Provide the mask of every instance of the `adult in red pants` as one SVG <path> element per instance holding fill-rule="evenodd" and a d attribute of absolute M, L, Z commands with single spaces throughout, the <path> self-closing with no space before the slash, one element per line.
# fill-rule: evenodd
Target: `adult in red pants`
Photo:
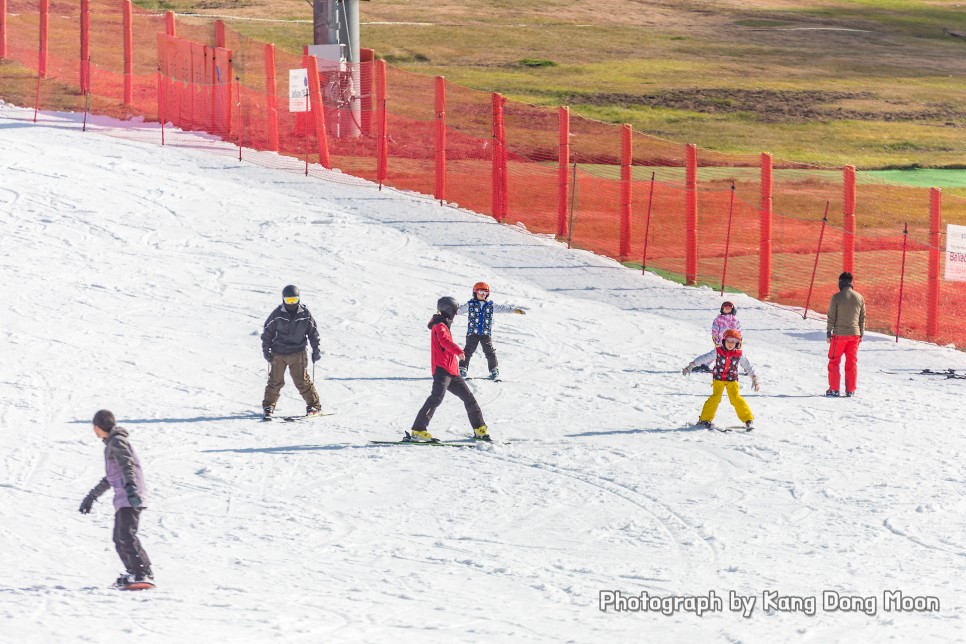
<path fill-rule="evenodd" d="M 857 352 L 865 331 L 865 304 L 863 296 L 853 289 L 853 275 L 849 272 L 843 272 L 839 278 L 839 292 L 832 296 L 828 311 L 827 322 L 827 341 L 829 345 L 828 379 L 829 387 L 825 395 L 837 398 L 840 394 L 840 364 L 843 354 L 845 358 L 845 395 L 850 398 L 854 395 L 857 385 Z"/>

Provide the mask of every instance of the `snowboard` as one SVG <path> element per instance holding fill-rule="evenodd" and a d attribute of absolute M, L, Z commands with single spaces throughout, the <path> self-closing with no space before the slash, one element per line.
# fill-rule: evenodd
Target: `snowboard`
<path fill-rule="evenodd" d="M 156 587 L 154 583 L 146 581 L 134 582 L 119 586 L 115 585 L 114 588 L 123 591 L 134 591 L 154 589 Z"/>

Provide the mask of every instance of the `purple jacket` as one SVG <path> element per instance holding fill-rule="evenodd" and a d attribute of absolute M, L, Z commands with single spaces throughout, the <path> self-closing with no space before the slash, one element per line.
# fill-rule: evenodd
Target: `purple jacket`
<path fill-rule="evenodd" d="M 115 427 L 104 440 L 105 444 L 105 461 L 106 475 L 90 493 L 96 498 L 112 487 L 114 491 L 114 497 L 113 501 L 115 512 L 125 507 L 133 507 L 129 499 L 128 486 L 133 485 L 133 490 L 140 499 L 139 509 L 147 508 L 146 489 L 142 469 L 137 455 L 129 442 L 127 430 L 120 427 Z"/>

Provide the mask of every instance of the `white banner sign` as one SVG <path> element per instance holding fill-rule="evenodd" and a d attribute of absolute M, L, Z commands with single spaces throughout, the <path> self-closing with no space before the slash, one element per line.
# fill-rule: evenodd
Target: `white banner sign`
<path fill-rule="evenodd" d="M 966 281 L 966 226 L 949 224 L 947 228 L 946 251 L 946 260 L 945 279 L 948 281 Z"/>
<path fill-rule="evenodd" d="M 311 109 L 309 96 L 308 83 L 308 69 L 294 69 L 289 71 L 289 108 L 290 112 L 307 112 Z"/>

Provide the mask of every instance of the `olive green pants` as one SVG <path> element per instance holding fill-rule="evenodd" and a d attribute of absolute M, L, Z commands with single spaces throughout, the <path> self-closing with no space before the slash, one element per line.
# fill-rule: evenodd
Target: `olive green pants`
<path fill-rule="evenodd" d="M 274 408 L 279 398 L 281 390 L 285 383 L 284 376 L 287 367 L 294 384 L 308 406 L 320 406 L 320 398 L 307 370 L 308 360 L 305 351 L 296 354 L 284 355 L 273 355 L 270 365 L 269 379 L 266 387 L 263 402 L 263 408 L 267 407 Z"/>

